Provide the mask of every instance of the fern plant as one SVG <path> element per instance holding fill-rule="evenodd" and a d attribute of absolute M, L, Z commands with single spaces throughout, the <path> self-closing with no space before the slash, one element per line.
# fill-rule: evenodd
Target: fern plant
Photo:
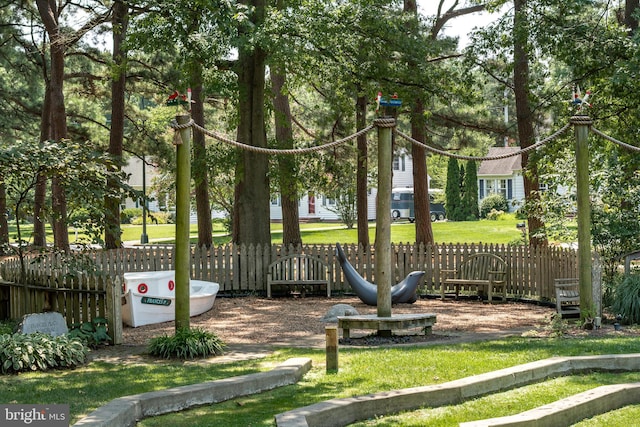
<path fill-rule="evenodd" d="M 615 288 L 614 301 L 612 308 L 613 312 L 617 315 L 621 315 L 625 322 L 632 324 L 640 323 L 640 274 L 632 274 L 625 277 L 619 285 Z"/>
<path fill-rule="evenodd" d="M 167 359 L 190 359 L 207 357 L 213 355 L 222 355 L 226 346 L 215 333 L 209 332 L 200 328 L 181 328 L 176 331 L 175 335 L 171 336 L 165 335 L 151 339 L 148 350 L 151 355 L 161 357 Z"/>

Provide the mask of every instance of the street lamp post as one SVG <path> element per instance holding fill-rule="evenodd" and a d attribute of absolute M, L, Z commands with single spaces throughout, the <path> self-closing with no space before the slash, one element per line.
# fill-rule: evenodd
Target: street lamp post
<path fill-rule="evenodd" d="M 143 154 L 142 159 L 142 187 L 143 193 L 142 200 L 143 204 L 142 209 L 142 222 L 143 228 L 140 243 L 144 244 L 148 243 L 148 238 L 146 226 L 147 212 L 146 184 L 146 172 L 145 161 L 145 157 Z"/>
<path fill-rule="evenodd" d="M 143 202 L 142 211 L 143 216 L 142 220 L 143 228 L 141 237 L 140 242 L 142 244 L 148 244 L 148 238 L 146 224 L 148 208 L 147 204 L 146 187 L 146 157 L 144 154 L 141 159 L 142 159 L 142 189 L 143 193 L 142 202 Z M 139 107 L 141 111 L 146 110 L 150 103 L 143 95 L 139 102 Z M 142 125 L 144 130 L 145 126 L 145 119 L 143 115 Z"/>

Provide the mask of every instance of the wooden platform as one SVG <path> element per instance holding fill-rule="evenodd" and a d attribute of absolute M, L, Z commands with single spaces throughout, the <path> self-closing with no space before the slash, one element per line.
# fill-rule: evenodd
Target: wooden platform
<path fill-rule="evenodd" d="M 420 313 L 418 314 L 399 314 L 388 317 L 380 317 L 373 315 L 338 316 L 338 328 L 342 330 L 342 338 L 350 338 L 350 329 L 372 329 L 380 331 L 386 331 L 403 330 L 413 328 L 424 328 L 426 335 L 430 334 L 433 324 L 436 323 L 436 315 L 432 313 Z"/>

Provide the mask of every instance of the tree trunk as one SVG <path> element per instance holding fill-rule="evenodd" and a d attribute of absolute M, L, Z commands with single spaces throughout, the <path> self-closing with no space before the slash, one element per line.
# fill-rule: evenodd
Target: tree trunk
<path fill-rule="evenodd" d="M 426 150 L 422 147 L 412 143 L 413 174 L 414 190 L 414 211 L 415 217 L 416 239 L 416 244 L 434 244 L 434 238 L 431 224 L 427 166 L 426 165 Z M 421 98 L 418 96 L 414 101 L 411 119 L 411 126 L 412 138 L 421 142 L 425 141 L 424 109 Z"/>
<path fill-rule="evenodd" d="M 640 0 L 626 0 L 625 3 L 625 23 L 624 21 L 625 26 L 631 30 L 631 35 L 633 35 L 638 27 L 638 18 L 634 15 L 640 4 Z"/>
<path fill-rule="evenodd" d="M 533 117 L 529 99 L 529 76 L 528 39 L 529 33 L 526 13 L 527 0 L 514 0 L 514 88 L 519 140 L 521 148 L 526 148 L 534 143 Z M 547 238 L 543 235 L 535 237 L 535 233 L 544 232 L 544 224 L 536 212 L 531 211 L 531 206 L 537 206 L 539 198 L 538 193 L 539 188 L 537 168 L 535 162 L 529 159 L 528 153 L 522 153 L 521 162 L 523 171 L 525 199 L 528 212 L 529 244 L 534 245 L 547 245 Z"/>
<path fill-rule="evenodd" d="M 47 187 L 47 177 L 42 174 L 38 174 L 34 194 L 34 219 L 33 242 L 34 246 L 39 247 L 46 247 L 45 214 L 45 210 Z M 46 82 L 40 128 L 40 141 L 48 140 L 52 138 L 51 118 L 51 96 L 50 81 L 45 77 Z"/>
<path fill-rule="evenodd" d="M 433 244 L 434 240 L 430 215 L 430 207 L 428 183 L 428 175 L 426 163 L 426 151 L 423 147 L 413 144 L 412 149 L 414 200 L 414 212 L 415 218 L 416 240 L 416 244 Z M 413 103 L 411 117 L 411 128 L 412 138 L 423 143 L 425 142 L 425 124 L 423 99 L 421 94 L 417 93 Z M 414 19 L 408 23 L 409 31 L 414 32 L 418 32 L 417 21 L 417 4 L 415 0 L 404 0 L 404 13 L 411 14 Z M 411 61 L 408 65 L 409 69 L 415 69 L 417 65 Z"/>
<path fill-rule="evenodd" d="M 4 182 L 0 182 L 0 254 L 5 254 L 8 248 L 9 241 L 9 237 L 7 212 L 7 203 L 6 186 Z"/>
<path fill-rule="evenodd" d="M 201 132 L 193 132 L 193 157 L 192 175 L 195 185 L 195 193 L 198 228 L 198 245 L 208 247 L 213 246 L 211 212 L 211 205 L 209 195 L 209 185 L 207 164 L 205 135 Z M 192 93 L 192 97 L 195 102 L 192 106 L 192 119 L 200 126 L 205 127 L 204 102 L 202 79 L 202 68 L 200 64 L 193 64 L 191 75 Z"/>
<path fill-rule="evenodd" d="M 126 57 L 127 53 L 124 49 L 123 44 L 126 35 L 128 20 L 128 8 L 126 4 L 118 0 L 114 4 L 112 21 L 113 33 L 113 66 L 117 71 L 112 79 L 111 86 L 111 126 L 108 152 L 119 169 L 122 162 L 124 130 L 125 111 Z M 115 249 L 121 247 L 120 210 L 120 198 L 106 196 L 105 201 L 105 249 Z M 111 191 L 117 191 L 119 185 L 111 179 L 108 179 L 107 184 Z"/>
<path fill-rule="evenodd" d="M 50 40 L 51 75 L 50 73 L 52 138 L 57 141 L 67 138 L 67 129 L 65 103 L 63 90 L 66 43 L 58 25 L 59 13 L 55 2 L 51 2 L 44 0 L 37 0 L 36 3 L 42 20 Z M 60 174 L 55 174 L 52 179 L 52 199 L 54 244 L 56 248 L 65 251 L 69 250 L 66 204 L 66 196 Z"/>
<path fill-rule="evenodd" d="M 238 244 L 261 244 L 270 245 L 270 197 L 268 175 L 268 158 L 266 154 L 247 150 L 239 150 L 236 168 L 236 176 L 233 241 Z M 257 147 L 267 147 L 264 115 L 265 77 L 265 51 L 258 47 L 244 47 L 239 48 L 237 66 L 239 97 L 238 106 L 239 118 L 237 138 L 240 142 Z M 246 33 L 262 26 L 265 15 L 265 0 L 253 0 L 247 4 L 255 9 L 251 19 L 251 23 L 240 28 L 241 39 Z"/>
<path fill-rule="evenodd" d="M 357 136 L 357 149 L 356 153 L 357 157 L 356 192 L 357 225 L 358 245 L 367 250 L 370 246 L 370 242 L 368 224 L 368 184 L 367 180 L 368 176 L 368 155 L 367 136 L 365 134 Z M 366 127 L 366 111 L 367 99 L 365 95 L 358 95 L 356 103 L 356 126 L 358 131 Z"/>
<path fill-rule="evenodd" d="M 283 244 L 297 246 L 302 243 L 299 221 L 299 207 L 297 167 L 296 160 L 292 155 L 281 155 L 277 157 L 278 165 L 278 175 L 281 199 L 281 203 L 283 227 Z M 286 83 L 286 76 L 281 67 L 273 66 L 271 70 L 271 76 L 275 122 L 275 135 L 279 150 L 293 148 L 292 120 L 289 99 L 283 90 Z"/>

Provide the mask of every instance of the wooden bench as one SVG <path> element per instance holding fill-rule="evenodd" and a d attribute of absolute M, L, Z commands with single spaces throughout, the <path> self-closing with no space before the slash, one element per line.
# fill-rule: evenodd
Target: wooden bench
<path fill-rule="evenodd" d="M 577 278 L 561 278 L 554 280 L 555 293 L 556 299 L 556 308 L 561 317 L 566 314 L 579 314 L 580 310 L 579 305 L 580 301 L 579 288 L 579 282 Z"/>
<path fill-rule="evenodd" d="M 496 255 L 489 253 L 477 253 L 468 256 L 461 262 L 457 269 L 445 269 L 441 270 L 445 277 L 441 282 L 441 298 L 445 300 L 445 289 L 449 286 L 454 286 L 457 300 L 461 286 L 475 286 L 479 291 L 487 289 L 488 302 L 492 302 L 493 298 L 494 289 L 502 293 L 503 301 L 506 301 L 506 282 L 507 264 L 503 259 Z"/>
<path fill-rule="evenodd" d="M 326 286 L 327 297 L 331 297 L 331 289 L 332 275 L 327 265 L 322 259 L 304 254 L 293 254 L 281 258 L 273 262 L 268 266 L 267 279 L 267 297 L 272 298 L 272 286 L 302 287 L 303 294 L 306 287 Z"/>

